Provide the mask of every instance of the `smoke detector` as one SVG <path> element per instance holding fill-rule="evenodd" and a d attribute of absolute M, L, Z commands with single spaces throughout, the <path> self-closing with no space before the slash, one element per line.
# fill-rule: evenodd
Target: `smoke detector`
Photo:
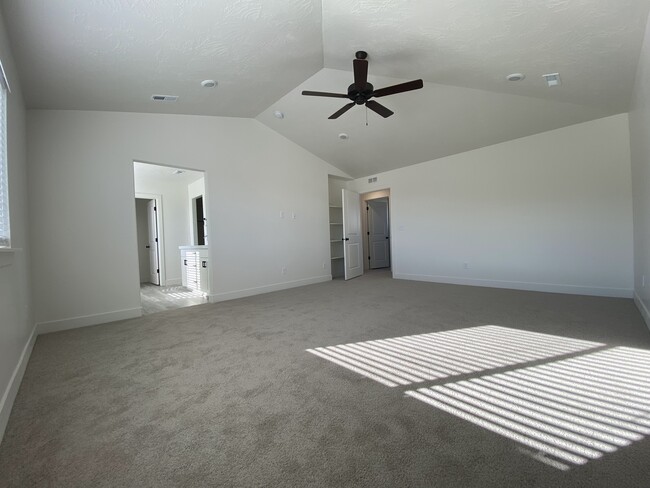
<path fill-rule="evenodd" d="M 213 88 L 217 86 L 217 81 L 213 80 L 204 80 L 201 82 L 201 86 L 205 88 Z"/>
<path fill-rule="evenodd" d="M 542 75 L 545 80 L 546 80 L 548 86 L 550 87 L 557 86 L 561 84 L 561 81 L 559 73 L 551 73 L 553 74 L 548 74 Z"/>

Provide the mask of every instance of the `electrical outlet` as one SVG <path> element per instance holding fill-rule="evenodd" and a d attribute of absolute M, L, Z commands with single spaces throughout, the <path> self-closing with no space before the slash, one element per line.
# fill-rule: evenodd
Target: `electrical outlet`
<path fill-rule="evenodd" d="M 641 286 L 644 287 L 645 287 L 646 282 L 646 278 L 645 275 L 642 275 L 641 280 Z"/>
<path fill-rule="evenodd" d="M 322 269 L 326 269 L 326 262 L 322 262 Z"/>
<path fill-rule="evenodd" d="M 465 262 L 464 264 L 463 262 L 463 269 L 469 269 L 469 263 Z"/>
<path fill-rule="evenodd" d="M 296 220 L 297 216 L 298 215 L 294 212 L 292 212 L 292 220 Z"/>
<path fill-rule="evenodd" d="M 284 211 L 280 211 L 280 218 L 283 219 L 285 218 L 285 214 Z"/>
<path fill-rule="evenodd" d="M 286 275 L 287 273 L 287 267 L 285 266 L 284 265 L 281 269 L 281 274 Z"/>

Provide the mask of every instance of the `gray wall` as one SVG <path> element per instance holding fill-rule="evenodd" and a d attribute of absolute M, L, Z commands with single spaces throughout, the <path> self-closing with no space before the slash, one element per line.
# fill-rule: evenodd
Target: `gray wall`
<path fill-rule="evenodd" d="M 650 326 L 650 172 L 650 23 L 649 21 L 640 57 L 635 87 L 629 119 L 630 123 L 630 144 L 631 148 L 634 220 L 634 263 L 635 285 L 635 300 L 644 315 L 646 322 Z"/>
<path fill-rule="evenodd" d="M 31 303 L 30 282 L 30 243 L 27 226 L 28 220 L 28 203 L 26 156 L 25 110 L 17 74 L 5 33 L 4 21 L 0 15 L 0 58 L 6 71 L 12 91 L 8 96 L 7 115 L 7 138 L 11 239 L 12 247 L 19 249 L 14 252 L 0 252 L 0 439 L 2 436 L 18 386 L 31 349 L 34 325 Z"/>

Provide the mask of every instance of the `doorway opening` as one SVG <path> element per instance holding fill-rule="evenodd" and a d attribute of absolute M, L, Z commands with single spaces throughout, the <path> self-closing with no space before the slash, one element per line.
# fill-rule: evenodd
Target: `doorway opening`
<path fill-rule="evenodd" d="M 205 172 L 140 162 L 134 162 L 134 188 L 137 242 L 137 253 L 139 265 L 140 294 L 143 314 L 151 313 L 205 303 L 209 292 L 208 230 L 206 212 Z"/>
<path fill-rule="evenodd" d="M 364 270 L 378 270 L 376 269 L 390 270 L 391 266 L 391 247 L 390 198 L 390 190 L 387 189 L 363 194 L 361 196 L 362 210 L 362 230 L 365 237 L 364 242 Z"/>

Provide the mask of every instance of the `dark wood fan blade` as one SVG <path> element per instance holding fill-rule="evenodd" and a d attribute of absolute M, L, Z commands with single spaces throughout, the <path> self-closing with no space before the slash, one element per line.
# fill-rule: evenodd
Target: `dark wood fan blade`
<path fill-rule="evenodd" d="M 423 81 L 420 79 L 408 82 L 378 89 L 373 92 L 373 97 L 381 97 L 385 96 L 404 92 L 423 88 Z"/>
<path fill-rule="evenodd" d="M 354 83 L 358 91 L 362 91 L 366 87 L 367 81 L 368 65 L 368 61 L 364 59 L 353 59 Z"/>
<path fill-rule="evenodd" d="M 311 96 L 329 97 L 338 98 L 348 98 L 347 94 L 342 94 L 325 92 L 307 91 L 302 91 L 302 95 Z"/>
<path fill-rule="evenodd" d="M 329 119 L 336 119 L 340 116 L 346 112 L 356 104 L 352 102 L 348 104 L 347 104 L 339 110 L 327 118 Z"/>
<path fill-rule="evenodd" d="M 383 117 L 386 118 L 394 114 L 391 110 L 377 102 L 372 100 L 366 102 L 366 106 Z"/>

